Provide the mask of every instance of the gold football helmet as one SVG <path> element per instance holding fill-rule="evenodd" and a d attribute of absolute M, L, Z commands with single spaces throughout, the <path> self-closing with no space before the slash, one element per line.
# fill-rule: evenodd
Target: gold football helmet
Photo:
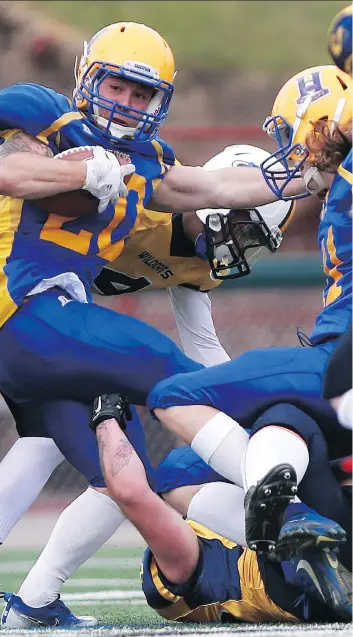
<path fill-rule="evenodd" d="M 276 195 L 284 200 L 288 198 L 283 195 L 283 191 L 291 179 L 298 177 L 304 163 L 309 157 L 309 152 L 305 145 L 307 136 L 313 129 L 313 123 L 320 119 L 336 124 L 346 124 L 352 117 L 352 81 L 351 77 L 333 65 L 312 67 L 299 73 L 286 82 L 279 92 L 274 103 L 271 116 L 266 119 L 263 127 L 266 133 L 275 139 L 278 149 L 267 159 L 263 163 L 261 168 L 267 184 Z M 305 193 L 288 199 L 300 198 L 310 193 Z M 277 161 L 281 164 L 282 168 L 278 169 Z"/>
<path fill-rule="evenodd" d="M 156 136 L 167 115 L 174 88 L 175 66 L 172 52 L 168 44 L 159 33 L 145 25 L 131 22 L 121 22 L 105 27 L 95 34 L 89 42 L 85 42 L 83 53 L 75 67 L 76 85 L 73 96 L 74 105 L 86 114 L 91 121 L 102 129 L 110 140 L 117 141 L 125 138 L 137 141 L 149 141 Z M 146 111 L 121 105 L 117 102 L 100 96 L 99 88 L 102 82 L 111 75 L 152 87 L 154 92 Z M 114 121 L 114 117 L 120 113 L 137 122 L 135 127 L 121 126 Z M 99 110 L 109 111 L 109 118 L 100 116 Z"/>

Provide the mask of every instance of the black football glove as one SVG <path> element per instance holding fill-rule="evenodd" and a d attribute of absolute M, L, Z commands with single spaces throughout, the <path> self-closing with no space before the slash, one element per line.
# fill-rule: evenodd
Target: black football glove
<path fill-rule="evenodd" d="M 132 413 L 128 402 L 126 398 L 120 394 L 106 394 L 97 397 L 94 401 L 92 416 L 90 424 L 91 429 L 95 432 L 98 425 L 105 420 L 113 418 L 117 421 L 120 427 L 124 431 L 126 428 L 126 420 L 129 421 L 132 419 Z"/>

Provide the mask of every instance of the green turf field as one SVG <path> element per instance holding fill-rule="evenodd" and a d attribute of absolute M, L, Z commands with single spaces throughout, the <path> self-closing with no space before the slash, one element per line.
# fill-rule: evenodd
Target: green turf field
<path fill-rule="evenodd" d="M 236 633 L 238 637 L 281 637 L 335 637 L 339 634 L 349 636 L 350 626 L 346 624 L 320 625 L 265 625 L 243 624 L 228 626 L 217 624 L 211 627 L 190 624 L 181 625 L 175 622 L 165 622 L 146 605 L 140 586 L 139 572 L 142 549 L 134 548 L 111 547 L 102 549 L 76 572 L 72 578 L 62 587 L 62 598 L 75 613 L 82 615 L 94 615 L 98 620 L 100 626 L 96 628 L 77 630 L 64 630 L 65 637 L 112 637 L 130 637 L 163 636 L 176 637 L 181 634 L 202 637 L 211 637 L 216 634 L 220 637 Z M 16 591 L 38 555 L 39 551 L 24 549 L 8 549 L 1 547 L 0 578 L 0 589 L 7 591 Z M 20 635 L 28 637 L 39 631 L 32 630 L 2 630 L 1 635 Z M 62 630 L 53 628 L 44 631 L 58 637 L 63 634 Z M 0 602 L 0 612 L 4 605 Z"/>
<path fill-rule="evenodd" d="M 266 71 L 284 71 L 289 73 L 317 64 L 326 64 L 331 61 L 327 52 L 327 32 L 329 24 L 337 12 L 348 4 L 348 0 L 342 1 L 324 0 L 258 0 L 236 1 L 232 0 L 204 1 L 181 0 L 153 1 L 84 1 L 49 0 L 28 3 L 43 12 L 79 28 L 87 35 L 112 22 L 127 20 L 142 22 L 160 31 L 172 46 L 179 67 L 186 65 L 209 69 L 227 67 L 236 72 L 251 69 L 262 69 Z"/>
<path fill-rule="evenodd" d="M 139 572 L 142 550 L 137 548 L 103 548 L 76 572 L 72 578 L 64 585 L 62 592 L 63 599 L 75 613 L 86 615 L 93 615 L 98 618 L 100 624 L 128 624 L 137 627 L 142 624 L 155 626 L 167 623 L 161 619 L 146 605 L 141 589 L 139 577 Z M 0 589 L 7 591 L 17 591 L 26 574 L 38 555 L 38 551 L 21 549 L 6 550 L 6 547 L 1 547 L 0 577 Z"/>

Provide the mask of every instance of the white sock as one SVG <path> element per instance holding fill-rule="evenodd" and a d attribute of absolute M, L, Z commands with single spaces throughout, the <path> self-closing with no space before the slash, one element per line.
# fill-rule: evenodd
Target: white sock
<path fill-rule="evenodd" d="M 113 534 L 126 518 L 110 497 L 89 487 L 85 492 L 76 499 L 62 512 L 42 553 L 22 584 L 18 594 L 27 605 L 38 608 L 52 602 L 57 596 L 62 585 L 75 570 L 98 550 Z"/>
<path fill-rule="evenodd" d="M 298 484 L 300 483 L 305 473 L 309 463 L 309 454 L 307 446 L 305 442 L 298 434 L 283 427 L 273 425 L 265 427 L 257 432 L 250 438 L 246 452 L 244 456 L 244 464 L 243 468 L 244 478 L 244 489 L 246 491 L 260 480 L 273 468 L 279 464 L 287 463 L 293 466 L 296 472 Z"/>
<path fill-rule="evenodd" d="M 25 437 L 17 440 L 0 463 L 0 542 L 3 543 L 13 527 L 35 500 L 56 467 L 65 459 L 52 439 L 39 437 Z"/>
<path fill-rule="evenodd" d="M 337 409 L 337 416 L 339 421 L 342 426 L 346 428 L 353 429 L 353 389 L 350 389 L 339 398 Z"/>
<path fill-rule="evenodd" d="M 222 482 L 207 483 L 193 496 L 188 508 L 187 515 L 188 519 L 195 521 L 201 524 L 216 533 L 242 546 L 246 546 L 245 533 L 244 490 L 236 485 Z"/>
<path fill-rule="evenodd" d="M 216 471 L 232 482 L 242 487 L 242 475 L 241 471 L 242 459 L 248 443 L 249 437 L 246 431 L 235 421 L 224 413 L 219 412 L 208 421 L 196 435 L 192 441 L 191 446 L 196 453 L 208 464 Z"/>

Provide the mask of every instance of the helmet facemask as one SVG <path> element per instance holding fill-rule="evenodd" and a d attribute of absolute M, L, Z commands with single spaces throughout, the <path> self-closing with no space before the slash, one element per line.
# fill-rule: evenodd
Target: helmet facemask
<path fill-rule="evenodd" d="M 287 196 L 283 194 L 284 190 L 292 179 L 300 178 L 302 168 L 310 153 L 302 143 L 293 143 L 295 136 L 309 104 L 310 104 L 310 96 L 302 106 L 298 108 L 295 121 L 293 126 L 283 117 L 279 115 L 266 118 L 262 129 L 272 138 L 276 141 L 277 149 L 267 158 L 261 164 L 261 170 L 267 184 L 278 198 L 284 200 L 300 199 L 309 196 L 310 192 L 306 192 L 293 196 Z"/>
<path fill-rule="evenodd" d="M 88 103 L 87 116 L 94 124 L 98 126 L 109 139 L 116 142 L 126 139 L 141 142 L 150 141 L 156 136 L 167 115 L 174 88 L 172 83 L 159 79 L 158 72 L 148 67 L 136 62 L 127 62 L 122 66 L 112 64 L 99 61 L 95 61 L 87 68 L 75 93 L 74 100 L 75 105 L 80 109 L 80 101 Z M 101 96 L 99 90 L 101 83 L 110 76 L 131 81 L 153 88 L 154 92 L 146 111 L 131 107 Z M 123 126 L 113 121 L 117 115 L 129 118 L 136 122 L 136 127 Z M 100 108 L 109 112 L 109 118 L 103 117 L 99 114 Z"/>
<path fill-rule="evenodd" d="M 205 221 L 206 254 L 210 265 L 212 278 L 220 280 L 239 278 L 250 274 L 252 265 L 260 256 L 265 247 L 271 252 L 275 252 L 280 246 L 282 239 L 282 232 L 276 225 L 270 229 L 257 209 L 249 210 L 231 210 L 226 216 L 218 213 L 208 215 Z"/>

